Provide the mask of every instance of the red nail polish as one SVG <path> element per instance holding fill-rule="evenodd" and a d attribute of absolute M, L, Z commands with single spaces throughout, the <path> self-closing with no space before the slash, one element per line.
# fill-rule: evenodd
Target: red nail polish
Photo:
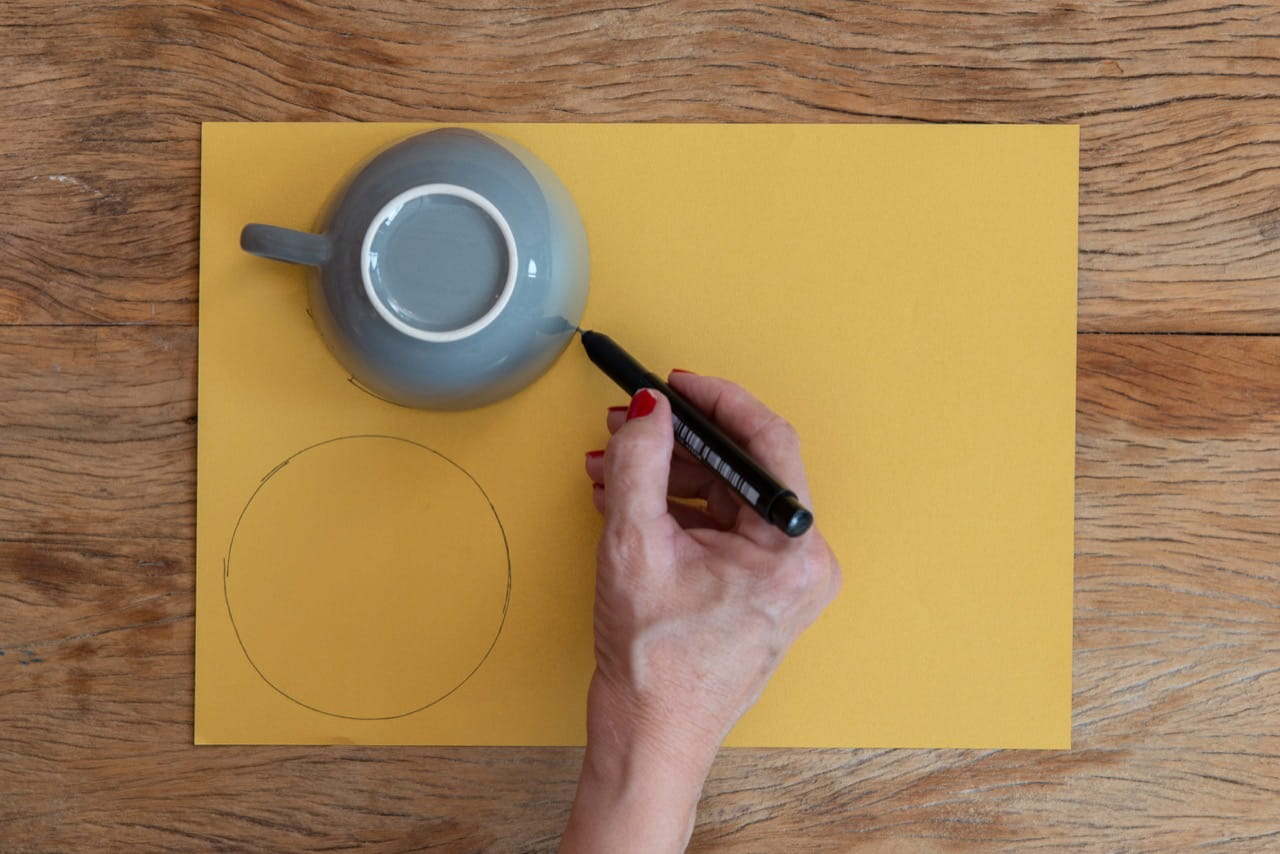
<path fill-rule="evenodd" d="M 604 450 L 592 450 L 585 453 L 588 459 L 601 459 L 604 455 Z"/>
<path fill-rule="evenodd" d="M 612 406 L 608 407 L 608 412 L 623 412 L 627 411 L 628 407 L 626 406 Z"/>
<path fill-rule="evenodd" d="M 643 417 L 652 413 L 656 405 L 656 394 L 649 389 L 641 389 L 633 397 L 627 412 L 627 419 L 628 421 L 638 417 Z"/>
<path fill-rule="evenodd" d="M 676 368 L 672 369 L 671 373 L 678 374 L 694 374 L 695 372 L 689 370 Z"/>

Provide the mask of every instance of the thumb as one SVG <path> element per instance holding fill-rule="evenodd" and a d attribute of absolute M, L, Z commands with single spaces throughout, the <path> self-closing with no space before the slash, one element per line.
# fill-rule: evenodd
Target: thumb
<path fill-rule="evenodd" d="M 645 527 L 668 512 L 667 496 L 673 443 L 673 430 L 670 404 L 664 396 L 650 389 L 641 389 L 635 395 L 628 410 L 628 420 L 614 433 L 607 446 L 604 459 L 605 507 L 605 523 L 607 528 L 639 526 Z"/>

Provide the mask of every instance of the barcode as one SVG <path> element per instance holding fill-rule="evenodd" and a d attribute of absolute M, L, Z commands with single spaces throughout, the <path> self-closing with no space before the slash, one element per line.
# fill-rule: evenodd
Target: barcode
<path fill-rule="evenodd" d="M 709 466 L 722 477 L 741 495 L 752 505 L 756 505 L 760 496 L 760 492 L 750 484 L 680 419 L 678 415 L 673 415 L 673 421 L 675 437 L 684 447 Z"/>

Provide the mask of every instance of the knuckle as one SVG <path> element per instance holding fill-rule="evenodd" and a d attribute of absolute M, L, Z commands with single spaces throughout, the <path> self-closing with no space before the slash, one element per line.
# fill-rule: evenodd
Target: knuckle
<path fill-rule="evenodd" d="M 785 562 L 775 571 L 773 581 L 775 593 L 785 600 L 801 600 L 809 598 L 811 592 L 817 583 L 817 574 L 812 563 L 806 559 L 794 559 Z"/>
<path fill-rule="evenodd" d="M 800 437 L 796 428 L 788 421 L 779 415 L 773 414 L 763 427 L 760 434 L 767 437 L 769 442 L 782 449 L 789 451 L 797 450 L 800 445 Z"/>
<path fill-rule="evenodd" d="M 622 521 L 611 525 L 607 525 L 598 543 L 597 558 L 601 565 L 608 565 L 622 572 L 633 572 L 647 565 L 649 548 L 648 539 L 640 528 Z"/>
<path fill-rule="evenodd" d="M 829 549 L 827 551 L 827 560 L 829 568 L 829 576 L 825 601 L 829 602 L 835 599 L 842 589 L 844 578 L 842 569 Z"/>
<path fill-rule="evenodd" d="M 782 563 L 773 574 L 773 594 L 783 600 L 798 603 L 814 603 L 822 608 L 835 598 L 843 583 L 841 570 L 829 548 L 825 545 L 820 549 L 803 551 Z"/>
<path fill-rule="evenodd" d="M 633 466 L 620 463 L 605 472 L 607 486 L 615 488 L 615 492 L 622 494 L 628 494 L 643 484 L 643 478 L 641 473 L 637 472 Z"/>

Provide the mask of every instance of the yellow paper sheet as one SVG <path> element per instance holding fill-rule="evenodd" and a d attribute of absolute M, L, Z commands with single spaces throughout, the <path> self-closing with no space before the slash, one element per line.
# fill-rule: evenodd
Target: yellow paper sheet
<path fill-rule="evenodd" d="M 844 592 L 789 656 L 764 695 L 729 737 L 729 745 L 1067 748 L 1070 740 L 1077 176 L 1076 127 L 919 126 L 479 125 L 520 142 L 544 159 L 574 194 L 589 232 L 593 276 L 584 326 L 608 332 L 657 372 L 679 367 L 737 379 L 798 425 L 812 477 L 814 513 L 845 569 Z M 605 443 L 604 408 L 626 400 L 573 344 L 544 378 L 511 399 L 473 412 L 435 413 L 396 408 L 359 390 L 322 344 L 307 315 L 304 270 L 243 254 L 237 234 L 248 221 L 311 229 L 330 191 L 368 155 L 429 125 L 349 124 L 205 124 L 203 133 L 200 309 L 196 742 L 205 743 L 581 744 L 592 647 L 593 547 L 599 531 L 581 455 Z"/>

